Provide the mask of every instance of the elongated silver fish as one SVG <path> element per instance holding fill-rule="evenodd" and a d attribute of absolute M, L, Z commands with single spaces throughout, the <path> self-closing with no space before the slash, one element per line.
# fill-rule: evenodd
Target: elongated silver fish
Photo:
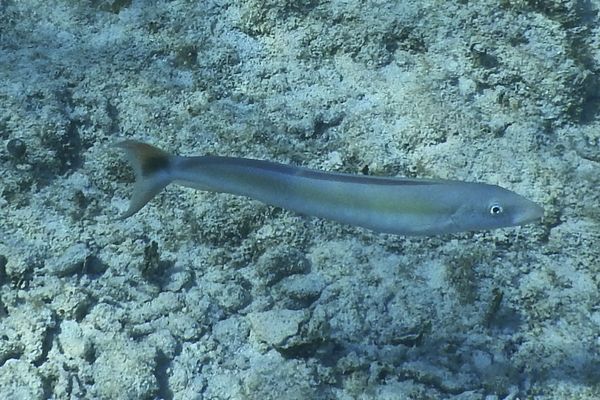
<path fill-rule="evenodd" d="M 136 180 L 129 207 L 121 218 L 132 216 L 168 184 L 173 183 L 202 190 L 230 193 L 247 196 L 265 203 L 307 215 L 320 217 L 367 228 L 375 231 L 403 235 L 433 235 L 457 232 L 491 229 L 526 224 L 540 219 L 543 215 L 543 209 L 532 201 L 496 185 L 447 180 L 378 177 L 326 172 L 254 159 L 208 156 L 185 157 L 173 155 L 148 144 L 135 141 L 125 141 L 116 145 L 125 150 L 127 158 L 135 170 Z"/>

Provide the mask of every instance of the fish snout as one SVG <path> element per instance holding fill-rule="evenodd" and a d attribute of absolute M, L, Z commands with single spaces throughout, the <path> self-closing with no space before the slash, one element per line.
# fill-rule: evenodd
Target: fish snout
<path fill-rule="evenodd" d="M 534 202 L 528 201 L 526 205 L 522 209 L 522 210 L 515 215 L 515 219 L 514 221 L 515 225 L 522 225 L 527 224 L 538 221 L 543 217 L 544 213 L 544 208 Z"/>

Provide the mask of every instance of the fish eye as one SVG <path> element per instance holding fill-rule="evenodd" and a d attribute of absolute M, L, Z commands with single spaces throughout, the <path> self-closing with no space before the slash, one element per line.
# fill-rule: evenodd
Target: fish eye
<path fill-rule="evenodd" d="M 502 206 L 496 203 L 495 203 L 490 206 L 489 211 L 491 215 L 495 216 L 499 215 L 503 213 L 503 209 Z"/>

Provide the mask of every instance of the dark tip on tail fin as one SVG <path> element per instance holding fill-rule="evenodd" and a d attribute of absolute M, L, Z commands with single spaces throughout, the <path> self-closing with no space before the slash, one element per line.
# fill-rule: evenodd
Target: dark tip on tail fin
<path fill-rule="evenodd" d="M 154 146 L 141 142 L 131 140 L 127 140 L 114 145 L 124 150 L 128 161 L 133 168 L 135 173 L 135 183 L 128 210 L 120 216 L 121 220 L 129 217 L 138 211 L 167 185 L 171 182 L 169 169 L 171 160 L 170 154 Z"/>

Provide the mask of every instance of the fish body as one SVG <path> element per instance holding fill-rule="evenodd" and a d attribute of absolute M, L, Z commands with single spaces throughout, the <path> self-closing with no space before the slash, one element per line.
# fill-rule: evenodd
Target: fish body
<path fill-rule="evenodd" d="M 202 190 L 230 193 L 249 197 L 271 205 L 294 211 L 301 214 L 319 217 L 370 229 L 375 231 L 403 235 L 433 235 L 467 231 L 482 230 L 521 225 L 539 220 L 543 214 L 543 209 L 533 202 L 513 192 L 495 185 L 448 180 L 377 177 L 327 172 L 260 160 L 230 157 L 204 156 L 187 157 L 172 155 L 146 143 L 134 141 L 125 141 L 116 145 L 124 150 L 136 173 L 136 182 L 129 208 L 121 217 L 125 218 L 134 214 L 168 184 L 173 183 Z"/>

